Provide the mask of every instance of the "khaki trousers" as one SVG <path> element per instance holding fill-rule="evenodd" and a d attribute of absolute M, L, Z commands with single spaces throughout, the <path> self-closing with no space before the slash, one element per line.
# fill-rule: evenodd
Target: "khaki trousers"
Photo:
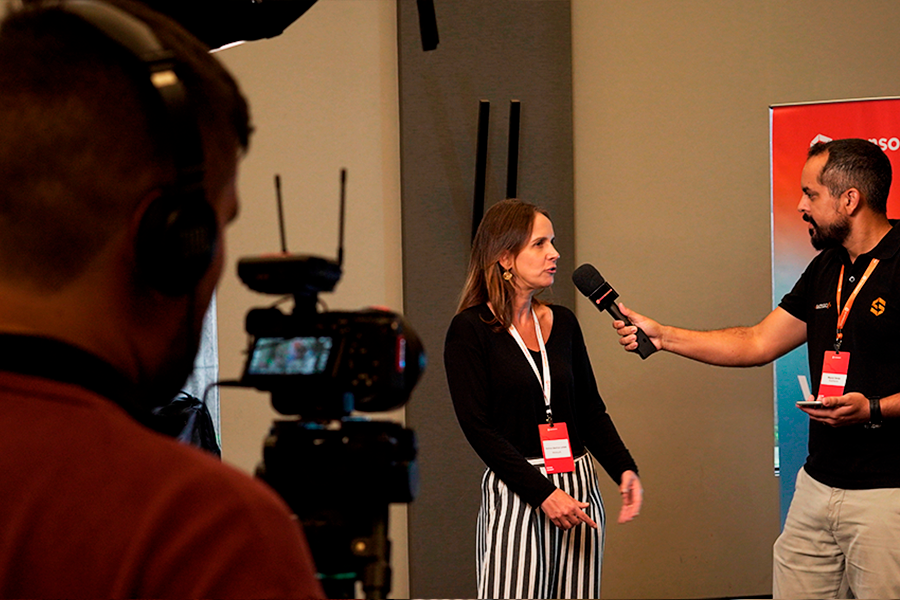
<path fill-rule="evenodd" d="M 847 490 L 826 486 L 816 481 L 801 469 L 797 477 L 796 488 L 783 531 L 775 543 L 773 554 L 773 598 L 900 598 L 900 488 Z"/>

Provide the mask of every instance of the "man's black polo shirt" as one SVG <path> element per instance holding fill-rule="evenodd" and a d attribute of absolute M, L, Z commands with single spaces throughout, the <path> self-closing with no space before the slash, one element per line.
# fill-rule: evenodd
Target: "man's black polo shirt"
<path fill-rule="evenodd" d="M 842 351 L 851 354 L 845 392 L 859 392 L 866 396 L 884 397 L 900 392 L 900 226 L 895 225 L 871 252 L 860 255 L 852 265 L 844 248 L 824 250 L 813 259 L 790 293 L 784 296 L 779 306 L 806 323 L 812 394 L 817 395 L 825 352 L 834 350 L 838 315 L 836 294 L 841 265 L 845 266 L 840 309 L 844 306 L 873 257 L 881 260 L 855 300 L 843 329 Z M 805 468 L 809 475 L 825 485 L 847 489 L 900 487 L 900 422 L 886 419 L 882 428 L 868 429 L 861 425 L 834 427 L 810 420 L 808 456 Z"/>

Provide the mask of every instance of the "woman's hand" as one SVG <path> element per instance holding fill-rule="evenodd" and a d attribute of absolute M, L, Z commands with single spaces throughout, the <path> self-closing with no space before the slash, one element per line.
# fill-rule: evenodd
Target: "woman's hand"
<path fill-rule="evenodd" d="M 643 494 L 642 486 L 639 477 L 634 471 L 629 470 L 622 473 L 620 488 L 620 492 L 622 499 L 622 505 L 618 520 L 620 524 L 628 522 L 632 520 L 639 515 L 642 504 Z"/>
<path fill-rule="evenodd" d="M 579 502 L 573 498 L 561 489 L 557 488 L 541 505 L 541 508 L 554 524 L 561 529 L 566 530 L 576 526 L 583 522 L 596 529 L 598 526 L 582 509 L 588 507 L 589 503 Z"/>

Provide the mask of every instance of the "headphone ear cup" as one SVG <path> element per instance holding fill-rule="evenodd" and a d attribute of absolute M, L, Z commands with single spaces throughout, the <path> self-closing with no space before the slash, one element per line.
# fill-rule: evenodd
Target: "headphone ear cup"
<path fill-rule="evenodd" d="M 194 289 L 212 264 L 218 244 L 218 226 L 215 211 L 205 199 L 169 193 L 165 193 L 150 203 L 142 216 L 137 235 L 136 252 L 138 272 L 143 281 L 163 294 L 170 296 L 184 296 Z"/>

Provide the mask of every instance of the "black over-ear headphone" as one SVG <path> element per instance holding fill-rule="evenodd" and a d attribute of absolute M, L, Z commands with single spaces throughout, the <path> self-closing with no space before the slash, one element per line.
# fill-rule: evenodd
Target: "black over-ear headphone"
<path fill-rule="evenodd" d="M 126 11 L 98 0 L 64 0 L 54 7 L 77 16 L 133 55 L 147 71 L 148 79 L 162 105 L 162 123 L 177 173 L 174 185 L 167 187 L 160 196 L 152 200 L 142 216 L 137 235 L 136 252 L 138 274 L 144 282 L 166 295 L 178 296 L 190 293 L 209 268 L 215 255 L 218 238 L 216 213 L 207 200 L 204 187 L 204 155 L 200 131 L 183 83 L 177 73 L 177 63 L 174 53 L 164 48 L 148 25 Z"/>

